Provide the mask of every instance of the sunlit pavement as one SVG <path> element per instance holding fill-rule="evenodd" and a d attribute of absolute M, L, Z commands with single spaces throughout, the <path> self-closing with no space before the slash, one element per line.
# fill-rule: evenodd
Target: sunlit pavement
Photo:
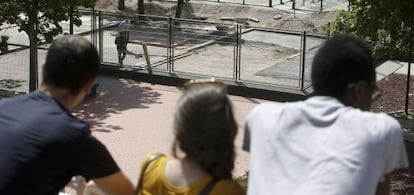
<path fill-rule="evenodd" d="M 172 124 L 175 105 L 181 93 L 177 87 L 146 83 L 106 76 L 102 76 L 97 79 L 99 84 L 98 91 L 98 95 L 88 100 L 81 106 L 77 109 L 76 114 L 90 123 L 92 127 L 93 134 L 106 145 L 121 168 L 131 180 L 135 183 L 138 175 L 138 169 L 142 159 L 148 152 L 159 151 L 171 156 L 171 147 L 173 139 Z M 237 154 L 236 162 L 233 176 L 237 176 L 248 169 L 248 162 L 249 154 L 241 150 L 243 134 L 244 120 L 250 110 L 260 102 L 264 102 L 264 100 L 251 99 L 238 96 L 231 96 L 237 121 L 239 126 L 239 132 L 235 142 Z"/>

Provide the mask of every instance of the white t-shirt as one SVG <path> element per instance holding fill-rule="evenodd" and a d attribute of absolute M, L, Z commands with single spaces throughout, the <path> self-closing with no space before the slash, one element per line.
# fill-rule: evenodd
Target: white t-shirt
<path fill-rule="evenodd" d="M 250 150 L 250 165 L 248 194 L 255 195 L 334 195 L 366 195 L 375 194 L 377 184 L 383 180 L 385 175 L 398 168 L 407 167 L 408 163 L 400 125 L 396 120 L 386 114 L 380 113 L 365 112 L 351 107 L 346 107 L 335 98 L 316 96 L 304 101 L 280 105 L 270 104 L 262 104 L 253 109 L 247 119 L 244 150 Z"/>

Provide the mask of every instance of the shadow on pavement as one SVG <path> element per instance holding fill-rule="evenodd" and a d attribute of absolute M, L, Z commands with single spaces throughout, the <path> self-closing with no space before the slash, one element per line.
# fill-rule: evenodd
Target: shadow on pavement
<path fill-rule="evenodd" d="M 149 104 L 163 103 L 159 101 L 161 94 L 149 87 L 143 85 L 136 81 L 106 76 L 101 76 L 96 80 L 99 85 L 96 96 L 89 98 L 75 110 L 74 115 L 89 123 L 92 131 L 108 132 L 109 133 L 116 130 L 122 130 L 122 126 L 112 125 L 103 121 L 113 114 L 118 114 L 125 110 L 134 109 L 144 109 L 149 108 Z"/>

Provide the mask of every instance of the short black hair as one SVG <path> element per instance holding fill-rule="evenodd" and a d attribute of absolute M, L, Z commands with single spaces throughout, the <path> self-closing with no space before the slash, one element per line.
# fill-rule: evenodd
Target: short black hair
<path fill-rule="evenodd" d="M 43 71 L 43 83 L 47 85 L 67 89 L 69 90 L 71 94 L 77 94 L 86 84 L 97 76 L 100 60 L 96 48 L 87 40 L 81 36 L 73 35 L 65 35 L 54 40 L 48 51 Z"/>
<path fill-rule="evenodd" d="M 371 50 L 366 42 L 351 35 L 336 35 L 325 42 L 316 54 L 313 61 L 312 66 L 311 77 L 315 95 L 319 95 L 335 97 L 341 100 L 349 84 L 364 80 L 368 84 L 372 84 L 375 80 L 376 75 L 373 55 Z"/>

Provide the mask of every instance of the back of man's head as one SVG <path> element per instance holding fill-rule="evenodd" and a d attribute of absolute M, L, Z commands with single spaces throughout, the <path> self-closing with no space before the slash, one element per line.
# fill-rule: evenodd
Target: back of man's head
<path fill-rule="evenodd" d="M 97 75 L 99 64 L 99 56 L 95 48 L 89 41 L 84 38 L 79 36 L 66 35 L 55 39 L 49 49 L 43 71 L 43 84 L 49 86 L 56 87 L 69 90 L 71 94 L 75 95 L 90 81 L 96 77 Z"/>
<path fill-rule="evenodd" d="M 355 37 L 348 35 L 336 35 L 324 43 L 315 56 L 312 66 L 311 77 L 315 95 L 331 96 L 339 99 L 343 98 L 345 92 L 350 84 L 360 81 L 365 81 L 368 85 L 375 81 L 375 74 L 374 59 L 371 51 L 367 43 Z"/>

